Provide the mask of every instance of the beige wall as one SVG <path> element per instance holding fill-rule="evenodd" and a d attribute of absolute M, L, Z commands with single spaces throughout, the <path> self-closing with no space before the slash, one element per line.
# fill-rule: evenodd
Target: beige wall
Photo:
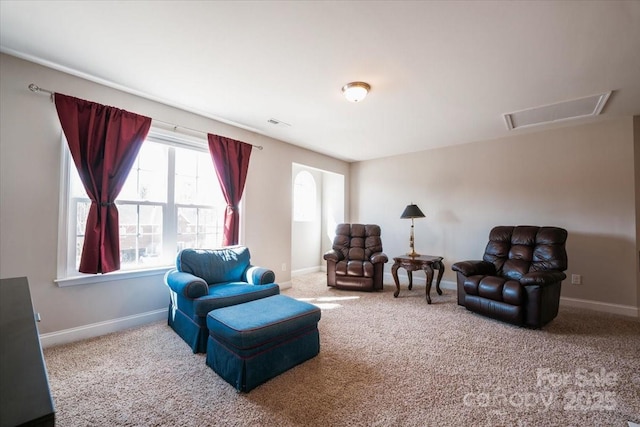
<path fill-rule="evenodd" d="M 640 165 L 639 119 L 625 118 L 388 158 L 350 164 L 285 143 L 2 54 L 0 60 L 0 277 L 28 276 L 36 310 L 41 313 L 40 333 L 52 333 L 165 309 L 168 295 L 160 277 L 150 277 L 60 288 L 52 282 L 56 277 L 60 163 L 60 128 L 54 105 L 45 97 L 26 90 L 29 83 L 195 129 L 201 129 L 266 147 L 263 151 L 253 151 L 245 193 L 243 240 L 251 249 L 254 263 L 272 268 L 281 284 L 290 281 L 290 271 L 281 271 L 281 264 L 291 265 L 291 171 L 293 162 L 343 175 L 347 186 L 345 218 L 382 225 L 385 251 L 391 256 L 408 250 L 409 221 L 398 219 L 406 204 L 416 202 L 428 216 L 416 221 L 416 249 L 424 253 L 444 255 L 447 268 L 455 261 L 481 257 L 489 227 L 498 224 L 555 224 L 569 229 L 569 272 L 583 275 L 583 286 L 563 285 L 563 296 L 626 306 L 640 305 L 638 259 L 640 200 L 636 165 Z M 447 269 L 445 280 L 454 280 L 453 273 Z"/>
<path fill-rule="evenodd" d="M 40 333 L 48 333 L 145 313 L 166 308 L 169 297 L 160 276 L 60 288 L 55 284 L 58 223 L 61 131 L 54 105 L 43 95 L 31 93 L 27 88 L 30 82 L 51 90 L 128 110 L 160 120 L 223 135 L 264 147 L 263 151 L 253 150 L 245 192 L 243 241 L 251 250 L 253 263 L 273 268 L 280 283 L 290 281 L 290 270 L 282 271 L 281 264 L 291 265 L 291 164 L 295 162 L 348 176 L 349 164 L 344 162 L 231 126 L 6 55 L 0 56 L 0 222 L 0 277 L 28 276 L 35 308 L 41 314 Z"/>
<path fill-rule="evenodd" d="M 408 251 L 409 220 L 400 220 L 400 214 L 406 205 L 414 201 L 425 213 L 427 218 L 415 220 L 416 252 L 443 256 L 446 264 L 445 280 L 454 281 L 455 277 L 449 266 L 456 261 L 481 258 L 490 228 L 495 225 L 555 225 L 568 229 L 569 274 L 582 274 L 583 285 L 571 285 L 569 279 L 563 283 L 562 296 L 568 298 L 624 306 L 632 311 L 638 301 L 636 235 L 637 206 L 635 188 L 633 119 L 631 117 L 520 135 L 515 132 L 513 137 L 450 147 L 352 164 L 351 181 L 351 217 L 353 221 L 379 223 L 382 227 L 385 252 L 391 257 Z"/>

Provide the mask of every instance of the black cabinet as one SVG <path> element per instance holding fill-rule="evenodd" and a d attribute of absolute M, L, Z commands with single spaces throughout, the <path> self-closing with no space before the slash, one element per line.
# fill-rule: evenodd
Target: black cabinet
<path fill-rule="evenodd" d="M 55 422 L 54 406 L 51 395 L 27 279 L 25 276 L 18 278 L 0 279 L 0 427 L 31 426 L 53 426 Z"/>

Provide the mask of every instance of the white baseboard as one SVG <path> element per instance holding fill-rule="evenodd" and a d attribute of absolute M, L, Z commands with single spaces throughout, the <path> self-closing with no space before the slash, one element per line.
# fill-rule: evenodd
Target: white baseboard
<path fill-rule="evenodd" d="M 43 348 L 59 345 L 86 339 L 92 338 L 157 321 L 166 320 L 168 315 L 167 308 L 161 309 L 130 316 L 95 323 L 49 333 L 40 334 L 40 340 Z M 281 290 L 287 289 L 292 287 L 292 281 L 277 282 Z"/>
<path fill-rule="evenodd" d="M 278 285 L 281 290 L 289 289 L 292 288 L 292 281 L 287 281 L 285 282 L 277 282 Z"/>
<path fill-rule="evenodd" d="M 135 315 L 110 320 L 86 325 L 74 328 L 48 333 L 40 334 L 40 340 L 43 348 L 49 347 L 95 337 L 137 326 L 161 320 L 166 320 L 168 315 L 168 308 L 161 309 Z"/>
<path fill-rule="evenodd" d="M 583 308 L 606 313 L 615 314 L 638 318 L 640 313 L 638 307 L 587 300 L 565 297 L 561 297 L 560 302 L 561 306 Z M 457 283 L 454 281 L 441 280 L 441 289 L 457 290 Z M 401 289 L 405 288 L 408 283 L 408 276 L 399 273 L 398 277 L 400 281 Z M 424 285 L 427 277 L 413 276 L 413 283 Z M 395 283 L 391 273 L 385 273 L 385 283 Z"/>
<path fill-rule="evenodd" d="M 293 277 L 301 275 L 313 273 L 322 271 L 321 270 L 321 266 L 317 266 L 313 267 L 310 267 L 301 269 L 293 270 L 291 272 L 291 276 Z"/>
<path fill-rule="evenodd" d="M 167 308 L 161 309 L 139 314 L 91 324 L 50 333 L 40 334 L 40 340 L 43 348 L 64 344 L 85 339 L 92 338 L 133 327 L 140 326 L 145 324 L 167 319 Z M 639 314 L 638 307 L 565 297 L 561 297 L 560 301 L 561 305 L 586 309 L 638 318 Z M 456 282 L 444 280 L 441 283 L 441 288 L 449 290 L 457 290 Z M 401 289 L 406 288 L 408 281 L 408 276 L 398 275 L 401 283 Z M 413 283 L 422 285 L 426 284 L 426 278 L 414 277 Z M 287 289 L 292 287 L 291 281 L 279 283 L 280 289 Z M 391 273 L 386 273 L 384 283 L 394 283 Z"/>
<path fill-rule="evenodd" d="M 560 304 L 566 306 L 571 307 L 584 308 L 602 312 L 627 316 L 637 318 L 639 315 L 639 311 L 638 307 L 617 304 L 607 303 L 590 300 L 576 299 L 578 298 L 560 297 Z"/>
<path fill-rule="evenodd" d="M 457 291 L 457 283 L 452 281 L 444 280 L 442 280 L 441 283 L 440 287 L 443 289 L 445 289 Z"/>
<path fill-rule="evenodd" d="M 457 290 L 457 283 L 452 281 L 445 280 L 441 280 L 440 287 L 442 288 L 440 289 Z M 408 285 L 408 277 L 405 272 L 405 274 L 399 273 L 398 276 L 400 283 L 401 290 L 406 288 Z M 418 276 L 414 274 L 413 279 L 413 285 L 426 285 L 426 277 L 423 275 Z M 396 284 L 391 273 L 384 273 L 384 284 Z M 432 290 L 435 289 L 435 280 L 432 286 Z"/>

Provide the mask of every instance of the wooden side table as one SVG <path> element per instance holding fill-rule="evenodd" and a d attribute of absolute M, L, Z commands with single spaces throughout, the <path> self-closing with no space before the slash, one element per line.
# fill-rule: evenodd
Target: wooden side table
<path fill-rule="evenodd" d="M 418 270 L 424 270 L 426 274 L 426 299 L 428 304 L 431 304 L 430 292 L 434 274 L 434 269 L 439 271 L 436 283 L 437 294 L 442 295 L 440 284 L 444 271 L 443 257 L 426 255 L 414 256 L 404 255 L 402 256 L 394 257 L 394 263 L 392 267 L 392 273 L 396 286 L 396 290 L 393 297 L 398 297 L 400 290 L 399 279 L 396 271 L 401 267 L 407 271 L 409 282 L 408 289 L 412 290 L 412 272 Z"/>

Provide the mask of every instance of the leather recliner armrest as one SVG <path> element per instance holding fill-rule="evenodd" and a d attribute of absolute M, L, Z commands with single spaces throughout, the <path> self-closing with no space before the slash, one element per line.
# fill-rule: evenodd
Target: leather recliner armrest
<path fill-rule="evenodd" d="M 262 285 L 276 282 L 275 281 L 275 273 L 271 270 L 267 268 L 249 265 L 247 269 L 244 274 L 246 282 L 253 285 Z"/>
<path fill-rule="evenodd" d="M 388 258 L 386 254 L 382 252 L 377 252 L 372 254 L 370 258 L 370 262 L 374 264 L 379 263 L 384 263 L 388 262 Z"/>
<path fill-rule="evenodd" d="M 519 281 L 523 286 L 532 285 L 546 285 L 554 283 L 560 282 L 566 278 L 566 274 L 562 272 L 558 271 L 541 271 L 537 272 L 533 272 L 527 273 L 522 276 Z"/>
<path fill-rule="evenodd" d="M 343 259 L 343 255 L 339 252 L 334 250 L 329 250 L 331 251 L 327 251 L 324 255 L 323 258 L 328 261 L 332 261 L 337 262 Z"/>
<path fill-rule="evenodd" d="M 495 265 L 490 262 L 479 260 L 469 260 L 455 263 L 452 266 L 452 270 L 460 273 L 467 277 L 475 275 L 496 275 Z"/>
<path fill-rule="evenodd" d="M 209 290 L 207 283 L 203 279 L 186 272 L 180 272 L 175 269 L 168 271 L 165 275 L 165 282 L 173 291 L 186 297 L 192 299 L 198 298 L 208 294 Z"/>

